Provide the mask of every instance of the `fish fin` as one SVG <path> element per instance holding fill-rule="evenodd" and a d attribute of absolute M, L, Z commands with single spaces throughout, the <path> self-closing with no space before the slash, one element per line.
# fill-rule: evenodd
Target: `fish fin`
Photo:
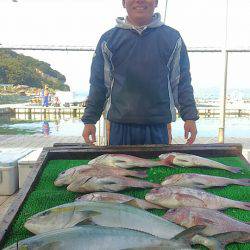
<path fill-rule="evenodd" d="M 226 245 L 231 243 L 234 242 L 242 243 L 249 242 L 250 237 L 250 233 L 249 232 L 239 231 L 231 231 L 233 232 L 228 232 L 215 235 L 208 237 L 209 240 L 218 246 L 218 245 L 221 247 L 217 249 L 225 249 L 225 247 Z"/>
<path fill-rule="evenodd" d="M 135 207 L 140 208 L 142 207 L 140 206 L 139 206 L 137 201 L 135 200 L 137 199 L 133 199 L 133 198 L 125 202 L 122 203 L 125 204 Z"/>
<path fill-rule="evenodd" d="M 86 218 L 85 220 L 81 221 L 74 226 L 81 226 L 92 225 L 96 225 L 96 222 L 95 224 L 91 218 Z"/>
<path fill-rule="evenodd" d="M 202 189 L 207 187 L 203 184 L 199 182 L 193 182 L 193 185 L 195 188 Z"/>
<path fill-rule="evenodd" d="M 229 167 L 224 170 L 227 170 L 233 173 L 238 173 L 242 170 L 240 168 L 234 167 Z"/>
<path fill-rule="evenodd" d="M 237 182 L 237 184 L 239 184 L 243 186 L 250 186 L 250 179 L 238 179 Z"/>
<path fill-rule="evenodd" d="M 146 169 L 145 171 L 132 171 L 136 173 L 133 173 L 133 176 L 140 178 L 144 178 L 148 177 L 147 173 Z"/>
<path fill-rule="evenodd" d="M 196 203 L 198 203 L 198 205 L 202 207 L 206 207 L 206 205 L 203 200 L 202 200 L 191 195 L 185 194 L 176 194 L 176 199 L 181 202 L 184 198 L 185 199 L 185 203 L 183 203 L 183 205 L 188 206 L 192 206 Z"/>
<path fill-rule="evenodd" d="M 198 224 L 201 223 L 201 225 L 212 224 L 213 226 L 214 223 L 215 222 L 206 218 L 199 218 Z"/>
<path fill-rule="evenodd" d="M 73 226 L 79 225 L 94 224 L 92 220 L 92 218 L 101 214 L 100 212 L 96 211 L 78 211 L 74 213 L 79 213 L 79 216 L 78 217 L 80 218 L 76 224 L 75 222 Z"/>
<path fill-rule="evenodd" d="M 198 225 L 191 227 L 183 231 L 172 238 L 171 240 L 186 240 L 190 241 L 194 235 L 195 235 L 202 231 L 202 230 L 206 228 L 206 226 L 204 225 Z"/>
<path fill-rule="evenodd" d="M 250 202 L 240 202 L 240 201 L 236 203 L 236 207 L 235 205 L 234 207 L 246 210 L 250 210 Z"/>
<path fill-rule="evenodd" d="M 165 157 L 167 158 L 159 156 L 160 159 L 159 162 L 161 164 L 164 166 L 172 166 L 173 165 L 173 161 L 175 157 L 176 156 L 168 155 L 170 156 Z"/>
<path fill-rule="evenodd" d="M 199 235 L 195 235 L 191 240 L 191 244 L 194 245 L 202 245 L 206 247 L 210 250 L 224 250 L 225 248 L 225 247 L 220 241 L 213 237 L 206 237 Z"/>

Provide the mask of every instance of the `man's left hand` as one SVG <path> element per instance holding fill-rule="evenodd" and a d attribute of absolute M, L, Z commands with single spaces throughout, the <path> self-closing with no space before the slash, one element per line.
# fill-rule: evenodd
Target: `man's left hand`
<path fill-rule="evenodd" d="M 185 138 L 187 140 L 186 144 L 193 144 L 196 138 L 197 132 L 196 124 L 195 121 L 191 120 L 186 120 L 184 124 L 184 128 Z"/>

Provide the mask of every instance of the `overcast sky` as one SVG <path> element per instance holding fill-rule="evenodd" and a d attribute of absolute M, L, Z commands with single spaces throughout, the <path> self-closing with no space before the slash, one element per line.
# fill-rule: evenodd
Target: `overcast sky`
<path fill-rule="evenodd" d="M 120 0 L 19 0 L 15 2 L 8 0 L 0 0 L 0 44 L 5 45 L 60 45 L 95 46 L 101 34 L 115 25 L 115 18 L 126 14 Z M 168 0 L 166 24 L 175 28 L 180 31 L 187 47 L 219 47 L 224 46 L 225 36 L 225 12 L 226 0 Z M 64 52 L 22 51 L 22 53 L 50 63 L 52 67 L 65 75 L 72 90 L 76 91 L 87 92 L 89 87 L 88 81 L 90 64 L 92 56 L 92 52 Z M 221 85 L 223 81 L 223 59 L 222 54 L 190 53 L 191 69 L 194 88 Z M 250 0 L 229 0 L 228 44 L 228 48 L 250 47 Z M 229 87 L 235 86 L 246 89 L 250 84 L 248 74 L 250 62 L 250 53 L 238 53 L 229 56 Z M 159 0 L 159 5 L 156 11 L 161 13 L 163 18 L 164 14 L 165 0 Z"/>

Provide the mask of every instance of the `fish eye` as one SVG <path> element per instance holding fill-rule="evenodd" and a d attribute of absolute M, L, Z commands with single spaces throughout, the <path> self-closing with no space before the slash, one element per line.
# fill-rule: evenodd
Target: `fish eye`
<path fill-rule="evenodd" d="M 65 174 L 66 171 L 62 171 L 64 172 L 61 172 L 61 175 Z"/>

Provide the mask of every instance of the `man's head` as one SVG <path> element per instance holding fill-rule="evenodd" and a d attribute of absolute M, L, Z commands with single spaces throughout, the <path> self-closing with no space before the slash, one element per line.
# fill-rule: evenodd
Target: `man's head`
<path fill-rule="evenodd" d="M 157 6 L 158 2 L 158 0 L 122 0 L 123 6 L 125 8 L 126 8 L 128 15 L 128 20 L 134 25 L 139 26 L 143 26 L 148 24 L 151 22 L 154 11 L 154 10 Z"/>

